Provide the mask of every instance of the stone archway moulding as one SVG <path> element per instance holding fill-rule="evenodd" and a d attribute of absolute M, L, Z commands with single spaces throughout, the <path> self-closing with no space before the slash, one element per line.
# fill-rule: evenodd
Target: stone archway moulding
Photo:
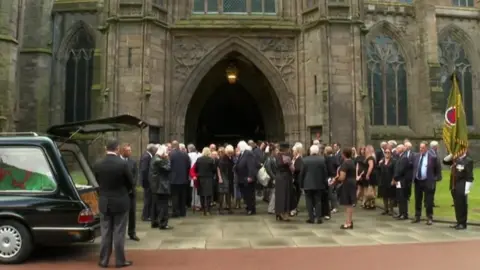
<path fill-rule="evenodd" d="M 201 81 L 210 70 L 229 53 L 234 52 L 238 52 L 248 59 L 265 75 L 273 89 L 280 103 L 286 130 L 289 131 L 289 117 L 297 114 L 296 98 L 294 94 L 289 90 L 287 85 L 290 81 L 295 79 L 295 71 L 294 66 L 296 60 L 293 48 L 285 44 L 290 41 L 283 39 L 254 39 L 254 41 L 260 41 L 257 49 L 254 45 L 239 37 L 231 37 L 224 40 L 209 50 L 205 46 L 197 37 L 179 37 L 178 43 L 173 56 L 175 64 L 174 71 L 174 79 L 178 82 L 186 81 L 179 88 L 179 93 L 172 95 L 174 103 L 172 114 L 172 133 L 183 136 L 186 117 L 188 106 Z M 185 49 L 192 50 L 186 53 Z M 272 57 L 265 56 L 270 53 Z M 289 48 L 293 51 L 288 52 Z"/>

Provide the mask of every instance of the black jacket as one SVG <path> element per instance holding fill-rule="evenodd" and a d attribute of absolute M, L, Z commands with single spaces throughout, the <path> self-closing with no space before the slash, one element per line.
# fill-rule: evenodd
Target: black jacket
<path fill-rule="evenodd" d="M 149 152 L 145 152 L 142 156 L 140 160 L 140 178 L 141 184 L 144 189 L 148 189 L 150 187 L 149 184 L 149 177 L 150 165 L 152 157 L 152 156 Z"/>
<path fill-rule="evenodd" d="M 109 154 L 107 156 L 93 166 L 93 171 L 96 179 L 99 185 L 99 211 L 102 213 L 120 213 L 128 211 L 130 207 L 129 200 L 130 202 L 129 195 L 135 187 L 131 171 L 127 163 L 118 156 Z"/>
<path fill-rule="evenodd" d="M 300 186 L 305 190 L 322 190 L 328 188 L 328 173 L 326 164 L 325 159 L 321 156 L 315 155 L 311 155 L 313 156 L 308 156 L 303 158 L 303 164 L 302 169 L 299 176 Z"/>
<path fill-rule="evenodd" d="M 171 181 L 170 172 L 171 174 L 170 161 L 166 158 L 162 158 L 156 155 L 152 159 L 151 164 L 149 180 L 150 187 L 152 193 L 157 194 L 162 194 L 166 195 L 170 194 L 171 190 Z"/>

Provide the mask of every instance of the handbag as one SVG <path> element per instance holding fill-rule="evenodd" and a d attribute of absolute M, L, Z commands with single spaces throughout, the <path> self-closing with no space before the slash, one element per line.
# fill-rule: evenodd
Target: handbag
<path fill-rule="evenodd" d="M 267 172 L 264 166 L 262 166 L 258 172 L 257 175 L 257 179 L 260 184 L 265 187 L 268 186 L 269 180 L 270 182 L 270 177 Z"/>

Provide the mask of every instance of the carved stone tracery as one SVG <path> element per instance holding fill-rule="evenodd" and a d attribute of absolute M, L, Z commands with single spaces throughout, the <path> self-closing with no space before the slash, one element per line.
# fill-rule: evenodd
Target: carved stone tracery
<path fill-rule="evenodd" d="M 182 80 L 186 79 L 197 65 L 202 59 L 208 51 L 202 44 L 199 39 L 188 37 L 178 37 L 174 39 L 173 50 L 173 58 L 175 62 L 174 68 L 175 74 L 174 73 L 175 79 Z"/>
<path fill-rule="evenodd" d="M 295 51 L 295 44 L 294 39 L 290 38 L 266 38 L 260 40 L 259 46 L 259 50 L 268 58 L 277 69 L 285 82 L 289 87 L 291 92 L 291 87 L 292 87 L 296 77 L 295 60 L 296 62 Z"/>

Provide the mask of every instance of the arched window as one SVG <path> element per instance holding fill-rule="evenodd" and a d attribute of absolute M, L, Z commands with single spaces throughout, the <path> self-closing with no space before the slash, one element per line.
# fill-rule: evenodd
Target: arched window
<path fill-rule="evenodd" d="M 93 58 L 95 45 L 92 37 L 85 28 L 80 28 L 73 38 L 72 46 L 69 52 L 66 68 L 65 93 L 65 99 L 64 120 L 66 123 L 76 121 L 89 120 L 91 116 L 91 90 L 93 79 Z"/>
<path fill-rule="evenodd" d="M 467 121 L 467 125 L 473 125 L 473 94 L 472 73 L 471 66 L 462 44 L 453 39 L 449 35 L 445 38 L 440 40 L 439 45 L 439 61 L 441 68 L 441 81 L 444 94 L 444 106 L 446 107 L 449 94 L 452 86 L 450 76 L 455 72 L 459 82 L 460 90 L 462 94 L 463 102 Z"/>
<path fill-rule="evenodd" d="M 367 48 L 368 82 L 368 87 L 370 99 L 370 117 L 372 125 L 393 126 L 404 126 L 408 125 L 407 97 L 407 78 L 404 58 L 399 48 L 398 44 L 389 37 L 384 35 L 380 35 L 371 40 Z"/>

